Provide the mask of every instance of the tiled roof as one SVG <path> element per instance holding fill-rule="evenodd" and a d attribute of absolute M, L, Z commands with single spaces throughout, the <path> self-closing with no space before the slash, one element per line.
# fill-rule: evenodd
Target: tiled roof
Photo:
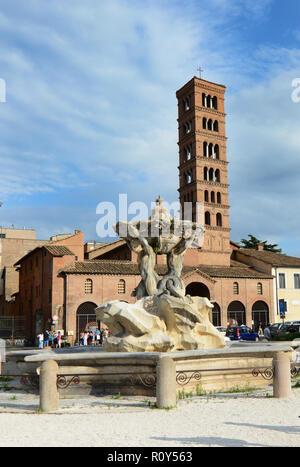
<path fill-rule="evenodd" d="M 253 257 L 266 263 L 279 267 L 300 267 L 300 258 L 296 257 L 289 256 L 265 250 L 245 249 L 241 249 L 237 252 L 246 256 Z"/>
<path fill-rule="evenodd" d="M 107 260 L 94 260 L 90 261 L 76 262 L 60 271 L 61 273 L 72 274 L 93 274 L 116 275 L 139 275 L 138 264 L 129 261 Z M 229 278 L 257 278 L 267 279 L 273 277 L 249 267 L 236 267 L 204 266 L 200 266 L 183 266 L 183 277 L 190 272 L 195 271 L 214 278 L 228 277 Z M 167 273 L 167 266 L 162 264 L 156 266 L 156 272 L 160 275 Z"/>
<path fill-rule="evenodd" d="M 91 274 L 126 275 L 139 275 L 138 264 L 133 262 L 128 261 L 112 260 L 86 260 L 88 261 L 76 262 L 74 264 L 62 269 L 60 272 L 64 272 L 68 274 Z M 167 267 L 164 265 L 157 265 L 156 269 L 159 274 L 163 274 L 167 271 Z"/>
<path fill-rule="evenodd" d="M 44 245 L 44 247 L 48 252 L 54 256 L 61 256 L 70 255 L 74 255 L 74 254 L 68 247 L 61 245 L 62 246 L 57 245 L 53 245 L 49 244 L 50 245 Z"/>
<path fill-rule="evenodd" d="M 247 267 L 234 267 L 230 266 L 226 267 L 220 266 L 201 266 L 199 269 L 210 276 L 216 278 L 241 278 L 272 279 L 274 276 L 267 274 L 263 273 L 253 268 Z"/>
<path fill-rule="evenodd" d="M 43 248 L 47 250 L 48 252 L 54 256 L 59 257 L 66 255 L 74 255 L 74 253 L 68 248 L 64 246 L 54 245 L 50 244 L 52 243 L 47 243 L 47 244 L 35 248 L 35 249 L 31 250 L 14 264 L 14 266 L 18 266 L 19 265 L 26 259 L 30 256 L 34 254 L 38 251 L 43 249 Z"/>

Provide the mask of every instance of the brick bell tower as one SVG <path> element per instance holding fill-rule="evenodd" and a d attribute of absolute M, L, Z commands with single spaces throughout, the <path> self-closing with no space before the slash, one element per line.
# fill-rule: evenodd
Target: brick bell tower
<path fill-rule="evenodd" d="M 196 202 L 203 203 L 205 231 L 204 242 L 201 250 L 193 249 L 189 250 L 186 255 L 185 264 L 195 265 L 200 264 L 212 266 L 216 265 L 230 266 L 230 242 L 229 214 L 228 195 L 226 146 L 224 102 L 225 86 L 194 77 L 175 93 L 178 100 L 179 162 L 179 194 L 181 206 L 186 202 L 191 202 L 193 207 L 193 220 L 196 220 Z"/>

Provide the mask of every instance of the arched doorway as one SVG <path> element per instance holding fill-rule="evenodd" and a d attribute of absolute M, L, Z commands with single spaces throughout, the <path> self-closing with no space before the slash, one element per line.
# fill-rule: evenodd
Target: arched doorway
<path fill-rule="evenodd" d="M 193 282 L 189 284 L 188 284 L 186 288 L 186 295 L 204 297 L 210 299 L 210 292 L 207 286 L 204 284 L 200 282 Z"/>
<path fill-rule="evenodd" d="M 244 305 L 239 301 L 232 301 L 229 305 L 227 314 L 229 325 L 237 324 L 238 325 L 245 325 L 246 323 L 246 313 Z"/>
<path fill-rule="evenodd" d="M 266 327 L 269 322 L 269 308 L 267 304 L 263 301 L 258 301 L 253 304 L 252 309 L 252 316 L 254 331 L 255 329 L 256 332 L 261 324 L 262 328 Z"/>
<path fill-rule="evenodd" d="M 215 326 L 221 326 L 221 311 L 220 306 L 216 303 L 214 303 L 214 307 L 212 311 L 212 324 Z"/>
<path fill-rule="evenodd" d="M 86 331 L 91 330 L 89 329 L 98 325 L 95 312 L 95 308 L 97 308 L 96 304 L 92 302 L 85 302 L 78 307 L 76 316 L 77 322 L 77 341 L 79 341 L 79 337 L 80 333 Z"/>

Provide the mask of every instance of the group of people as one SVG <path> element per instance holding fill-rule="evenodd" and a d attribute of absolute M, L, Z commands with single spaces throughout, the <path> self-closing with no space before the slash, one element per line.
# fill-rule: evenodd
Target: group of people
<path fill-rule="evenodd" d="M 82 332 L 80 333 L 79 342 L 79 346 L 96 345 L 103 345 L 110 334 L 108 330 L 106 329 L 101 330 L 97 329 L 96 331 L 88 331 Z"/>
<path fill-rule="evenodd" d="M 111 333 L 108 329 L 101 330 L 97 329 L 96 331 L 85 331 L 80 333 L 79 342 L 78 341 L 79 346 L 98 345 L 103 345 Z M 40 349 L 47 347 L 57 348 L 61 348 L 62 344 L 62 336 L 61 331 L 48 331 L 46 330 L 43 334 L 42 332 L 37 335 L 38 345 Z"/>
<path fill-rule="evenodd" d="M 47 331 L 47 329 L 44 333 L 40 333 L 37 337 L 38 341 L 38 347 L 41 348 L 50 347 L 57 348 L 61 348 L 62 336 L 60 331 Z"/>

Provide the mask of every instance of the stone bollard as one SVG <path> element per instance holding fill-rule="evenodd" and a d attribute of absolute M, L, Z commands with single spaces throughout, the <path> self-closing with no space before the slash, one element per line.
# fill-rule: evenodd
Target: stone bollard
<path fill-rule="evenodd" d="M 43 362 L 40 368 L 40 410 L 47 413 L 48 412 L 54 411 L 59 409 L 59 394 L 57 386 L 57 382 L 58 366 L 57 362 L 52 360 L 48 360 Z"/>
<path fill-rule="evenodd" d="M 158 359 L 157 363 L 156 372 L 157 379 L 156 384 L 156 403 L 158 408 L 165 408 L 176 407 L 177 400 L 176 399 L 176 367 L 175 363 L 173 359 L 167 356 L 163 356 Z"/>
<path fill-rule="evenodd" d="M 273 360 L 273 368 L 274 372 L 273 383 L 273 396 L 276 398 L 287 398 L 292 396 L 291 383 L 291 378 L 290 367 L 291 361 L 290 354 L 286 352 L 280 351 L 274 355 Z"/>

